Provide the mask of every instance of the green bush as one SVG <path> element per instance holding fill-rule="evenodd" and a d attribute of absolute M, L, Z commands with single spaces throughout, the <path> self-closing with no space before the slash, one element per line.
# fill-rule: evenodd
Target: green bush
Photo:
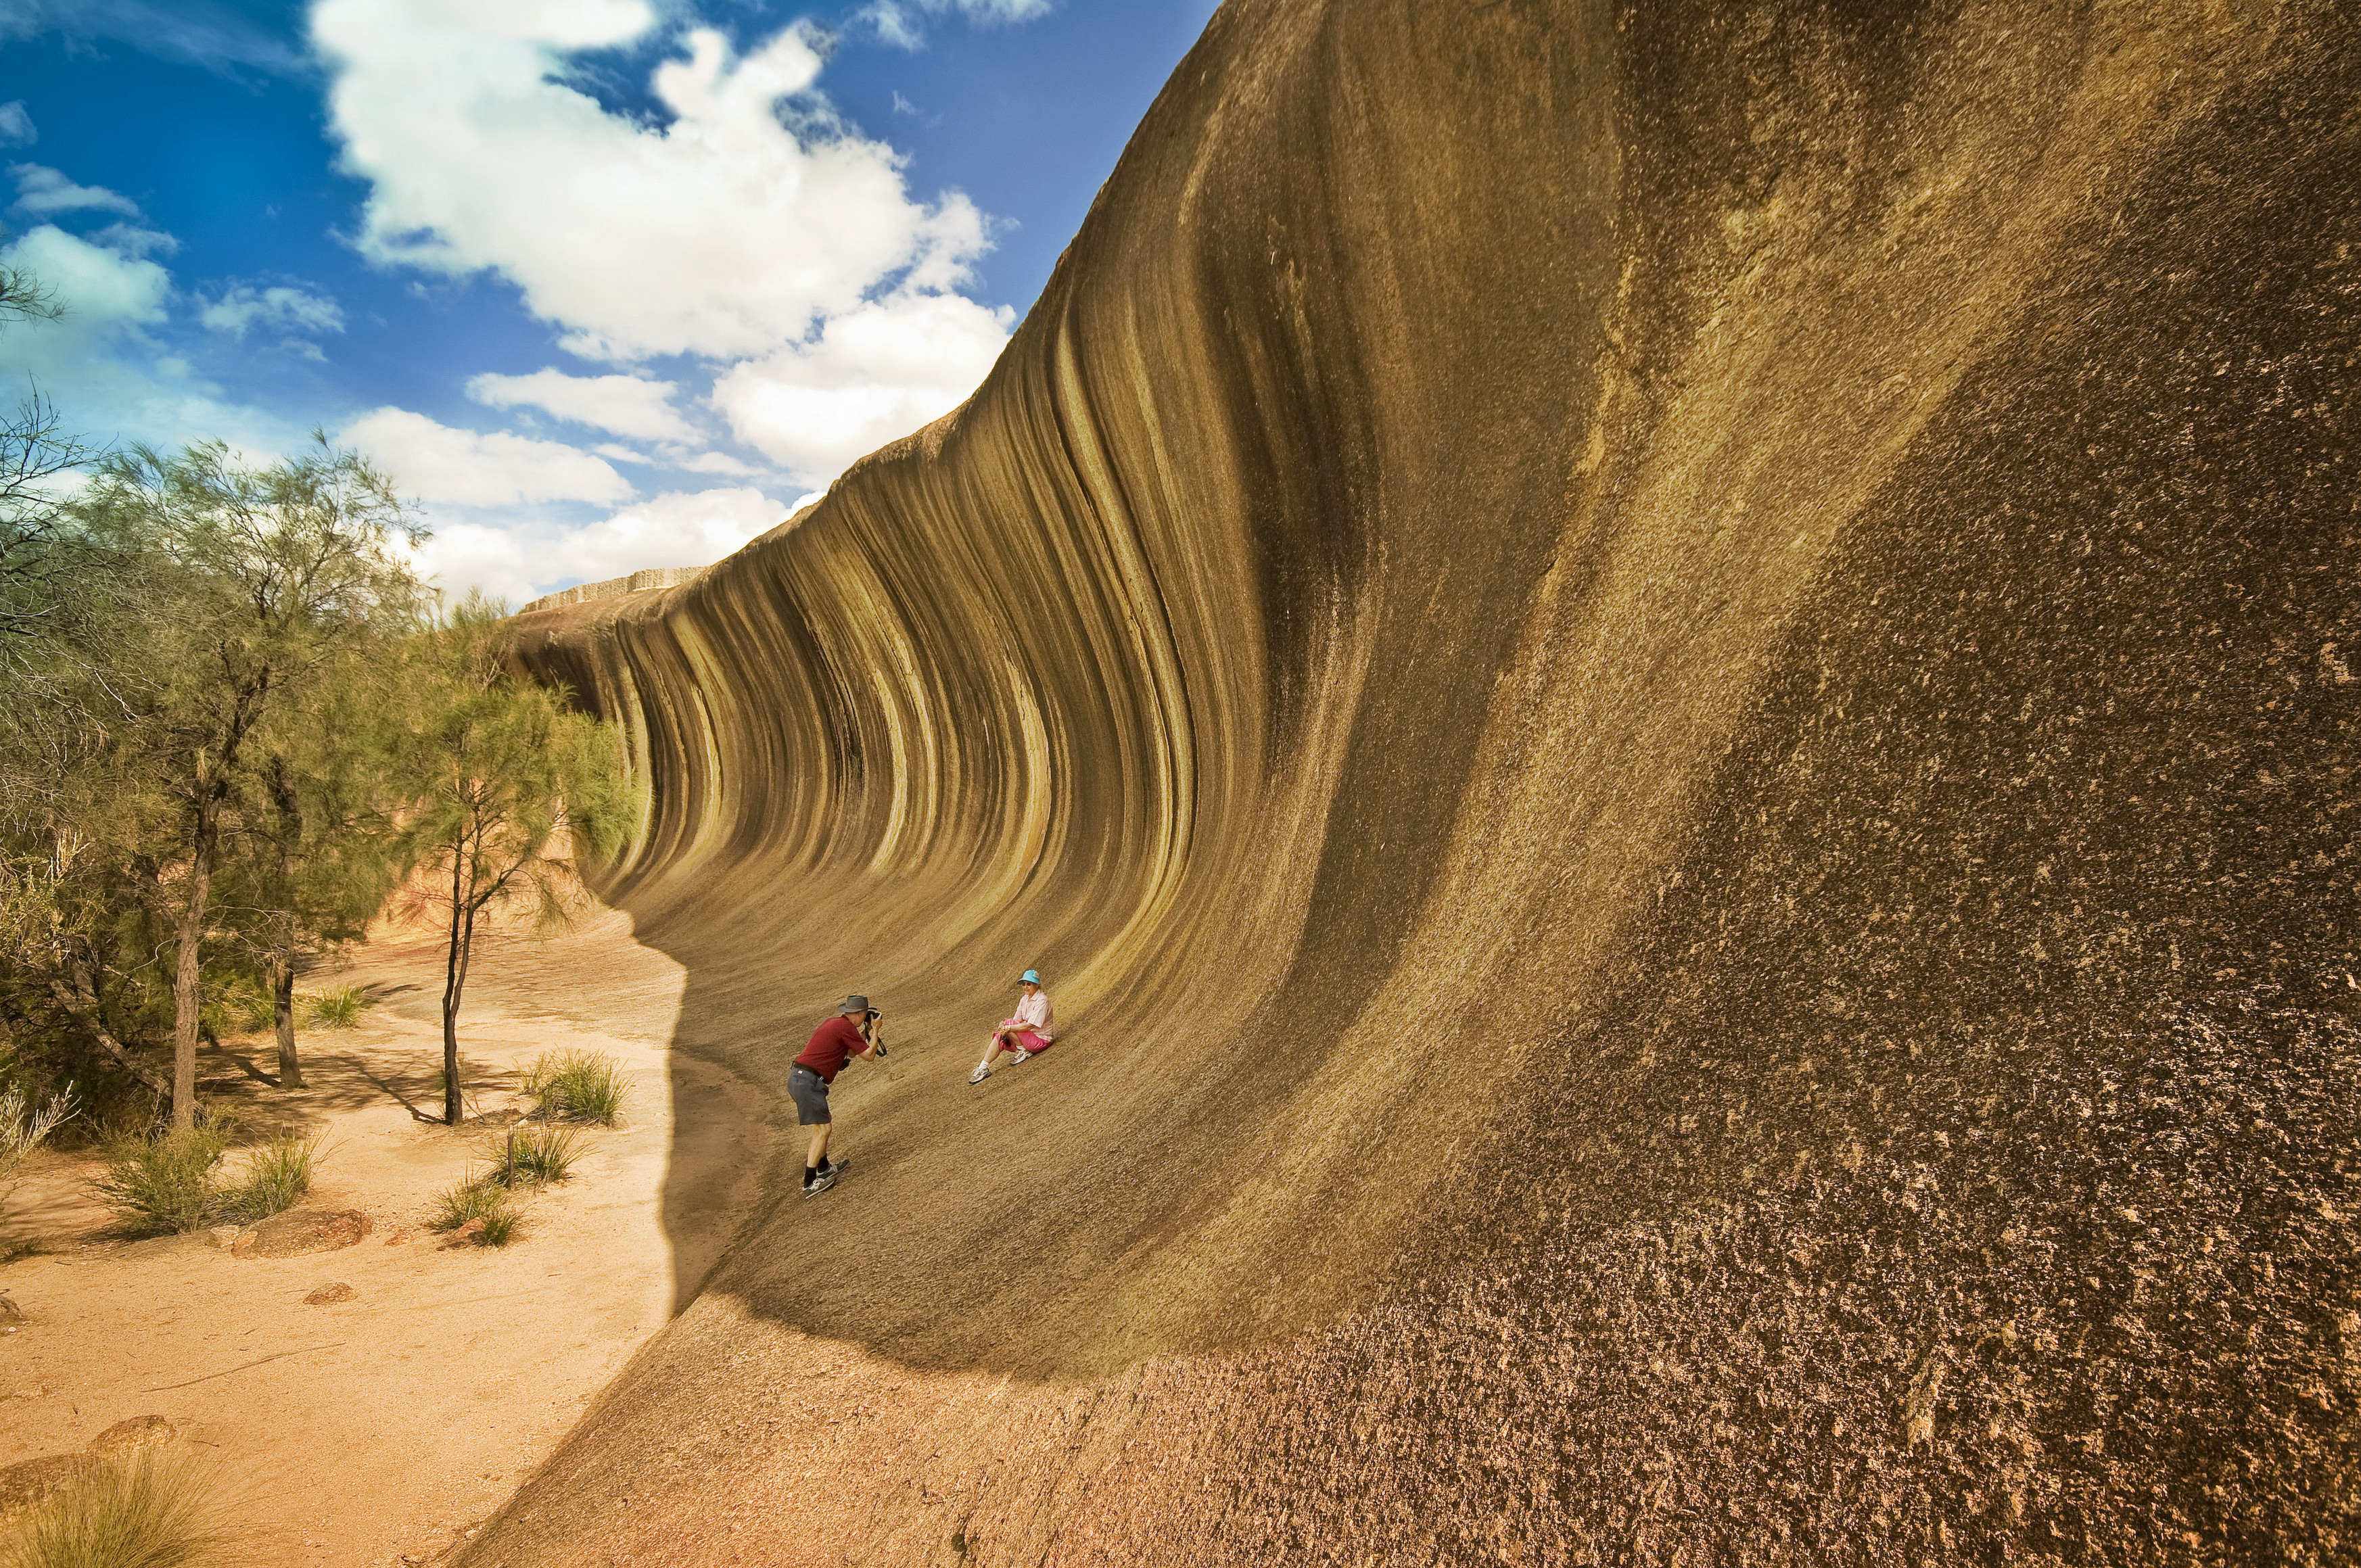
<path fill-rule="evenodd" d="M 103 1200 L 125 1217 L 134 1230 L 145 1234 L 190 1233 L 215 1223 L 220 1199 L 214 1174 L 227 1146 L 227 1128 L 216 1122 L 202 1122 L 195 1127 L 150 1137 L 115 1137 L 105 1146 L 106 1172 L 92 1184 Z"/>
<path fill-rule="evenodd" d="M 505 1245 L 511 1237 L 515 1218 L 508 1190 L 490 1176 L 478 1176 L 472 1172 L 441 1196 L 429 1228 L 443 1232 L 460 1231 L 473 1222 L 482 1222 L 474 1237 L 480 1245 Z"/>
<path fill-rule="evenodd" d="M 350 1028 L 357 1025 L 362 1012 L 371 1003 L 360 987 L 347 986 L 312 995 L 304 999 L 306 1015 L 313 1025 L 332 1028 Z"/>
<path fill-rule="evenodd" d="M 278 1137 L 255 1151 L 241 1179 L 219 1194 L 218 1211 L 223 1218 L 248 1224 L 288 1210 L 310 1191 L 318 1148 L 318 1136 L 306 1138 L 290 1135 Z"/>
<path fill-rule="evenodd" d="M 511 1190 L 525 1185 L 544 1185 L 566 1181 L 579 1154 L 580 1134 L 569 1126 L 514 1126 L 493 1136 L 486 1151 L 491 1166 L 488 1179 Z"/>
<path fill-rule="evenodd" d="M 547 1117 L 613 1126 L 618 1122 L 626 1090 L 615 1058 L 598 1052 L 571 1050 L 542 1054 L 526 1074 L 524 1089 L 537 1102 L 537 1113 Z"/>
<path fill-rule="evenodd" d="M 101 1461 L 18 1517 L 0 1546 L 0 1568 L 181 1568 L 213 1560 L 226 1542 L 216 1522 L 219 1518 L 213 1475 L 181 1452 L 149 1447 L 120 1461 Z"/>

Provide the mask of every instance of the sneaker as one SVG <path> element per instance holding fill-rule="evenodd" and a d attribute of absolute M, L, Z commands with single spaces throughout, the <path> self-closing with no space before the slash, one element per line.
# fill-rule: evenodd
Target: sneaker
<path fill-rule="evenodd" d="M 1020 1047 L 1015 1050 L 1012 1065 L 1021 1064 L 1030 1059 L 1032 1053 Z"/>
<path fill-rule="evenodd" d="M 990 1076 L 990 1067 L 980 1063 L 968 1080 L 971 1085 L 978 1085 Z"/>
<path fill-rule="evenodd" d="M 807 1199 L 829 1190 L 837 1181 L 841 1167 L 838 1166 L 821 1169 L 803 1187 L 803 1196 Z"/>

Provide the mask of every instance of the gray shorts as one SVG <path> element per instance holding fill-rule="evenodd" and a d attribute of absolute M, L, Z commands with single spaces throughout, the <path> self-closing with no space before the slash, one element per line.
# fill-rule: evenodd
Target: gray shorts
<path fill-rule="evenodd" d="M 798 1112 L 798 1124 L 802 1125 L 828 1124 L 832 1121 L 829 1100 L 829 1087 L 812 1069 L 797 1065 L 791 1069 L 787 1086 Z"/>

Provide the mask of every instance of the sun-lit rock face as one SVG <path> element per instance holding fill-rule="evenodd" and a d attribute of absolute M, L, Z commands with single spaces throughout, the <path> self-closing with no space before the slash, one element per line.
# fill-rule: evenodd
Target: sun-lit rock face
<path fill-rule="evenodd" d="M 549 610 L 519 622 L 524 656 L 629 728 L 653 813 L 609 891 L 690 974 L 675 1043 L 769 1079 L 846 989 L 879 999 L 895 1050 L 838 1085 L 846 1181 L 818 1201 L 782 1196 L 478 1551 L 479 1563 L 2335 1562 L 2360 1537 L 2359 862 L 2352 843 L 2361 645 L 2354 351 L 2361 336 L 2361 45 L 2339 3 L 1231 0 L 1171 80 L 999 367 L 967 407 L 856 466 L 815 510 L 678 588 Z M 965 1073 L 1026 965 L 1047 971 L 1064 1032 L 1051 1054 L 969 1090 Z"/>

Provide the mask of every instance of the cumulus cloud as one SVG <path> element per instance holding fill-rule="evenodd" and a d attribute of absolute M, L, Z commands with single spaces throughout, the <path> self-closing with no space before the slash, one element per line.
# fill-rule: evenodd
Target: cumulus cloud
<path fill-rule="evenodd" d="M 69 234 L 49 224 L 34 228 L 0 251 L 0 260 L 38 279 L 65 310 L 67 323 L 82 333 L 143 326 L 164 321 L 170 283 L 166 269 L 144 257 L 124 253 Z"/>
<path fill-rule="evenodd" d="M 533 523 L 522 527 L 495 527 L 472 520 L 435 521 L 435 533 L 414 553 L 421 568 L 453 598 L 477 587 L 517 605 L 567 583 L 602 580 L 647 567 L 703 565 L 719 559 L 785 519 L 790 510 L 751 487 L 657 494 L 588 524 Z"/>
<path fill-rule="evenodd" d="M 823 482 L 858 456 L 930 422 L 961 402 L 989 369 L 1005 345 L 1014 315 L 955 295 L 908 293 L 886 297 L 832 318 L 816 338 L 738 366 L 717 378 L 711 400 L 738 436 L 808 484 Z"/>
<path fill-rule="evenodd" d="M 239 284 L 201 307 L 197 320 L 206 328 L 242 339 L 251 328 L 299 334 L 342 332 L 345 324 L 342 311 L 333 300 L 297 286 Z"/>
<path fill-rule="evenodd" d="M 402 492 L 426 502 L 468 507 L 492 507 L 555 501 L 620 502 L 633 494 L 633 487 L 603 458 L 562 444 L 499 433 L 478 433 L 446 426 L 426 416 L 394 407 L 380 407 L 346 426 L 340 439 L 380 465 Z"/>
<path fill-rule="evenodd" d="M 592 426 L 614 434 L 642 439 L 681 442 L 695 441 L 697 433 L 671 403 L 677 387 L 672 382 L 629 375 L 574 376 L 552 367 L 523 376 L 484 374 L 468 380 L 467 390 L 472 400 L 495 408 L 533 407 L 563 420 Z"/>
<path fill-rule="evenodd" d="M 659 26 L 659 10 L 642 0 L 322 0 L 313 13 L 313 37 L 335 72 L 328 103 L 345 169 L 370 183 L 359 240 L 374 258 L 456 275 L 495 269 L 517 283 L 533 313 L 566 328 L 568 351 L 620 360 L 675 352 L 727 356 L 762 352 L 904 278 L 932 289 L 955 285 L 987 245 L 983 216 L 962 194 L 914 201 L 895 150 L 846 126 L 818 91 L 821 35 L 797 25 L 741 56 L 718 30 L 693 28 L 649 83 L 670 123 L 654 126 L 611 112 L 567 81 L 569 54 L 638 43 Z"/>
<path fill-rule="evenodd" d="M 38 131 L 24 103 L 20 100 L 0 104 L 0 146 L 29 146 L 38 139 Z"/>
<path fill-rule="evenodd" d="M 57 169 L 32 163 L 18 163 L 9 166 L 18 190 L 14 210 L 38 216 L 73 211 L 107 211 L 137 219 L 141 210 L 130 199 L 105 188 L 76 184 Z"/>

